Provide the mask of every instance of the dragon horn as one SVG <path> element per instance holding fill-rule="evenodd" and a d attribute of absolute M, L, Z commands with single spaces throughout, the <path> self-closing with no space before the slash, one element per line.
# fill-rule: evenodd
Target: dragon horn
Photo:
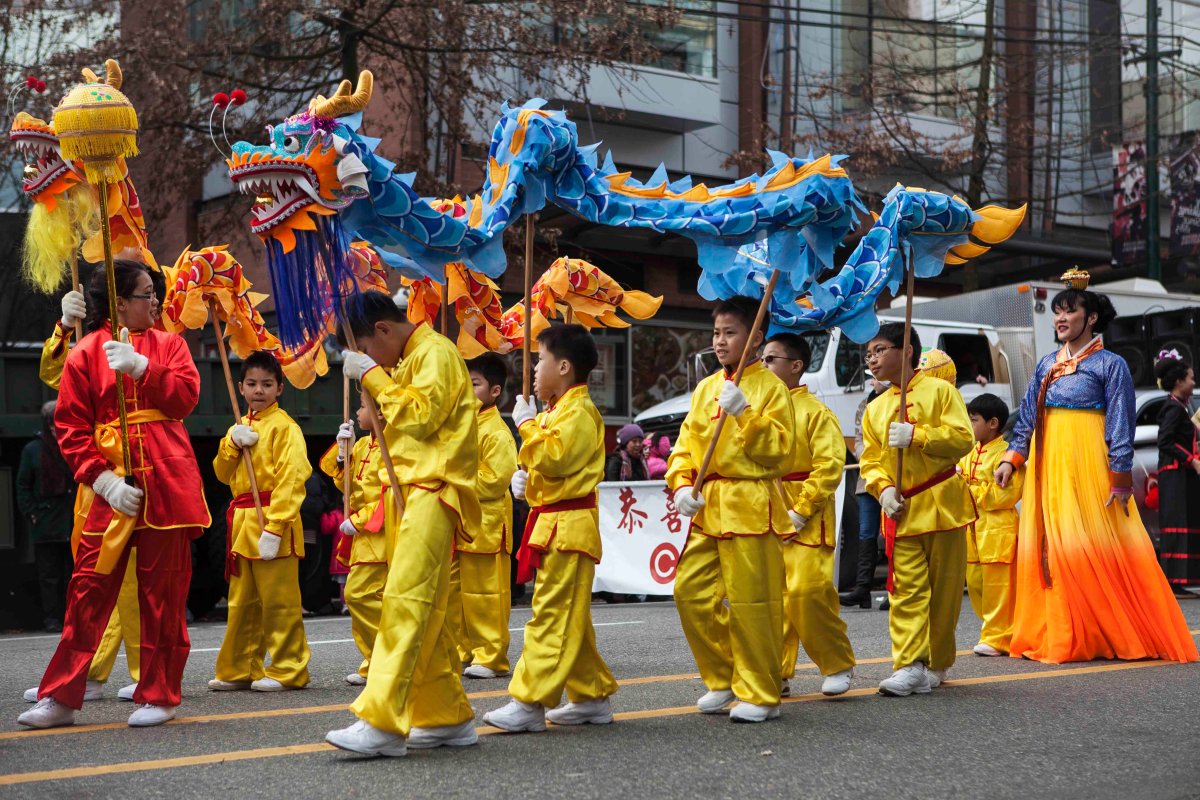
<path fill-rule="evenodd" d="M 95 72 L 90 69 L 85 67 L 81 71 L 85 83 L 100 83 L 99 79 Z"/>
<path fill-rule="evenodd" d="M 327 118 L 331 119 L 361 111 L 366 107 L 371 98 L 373 87 L 373 76 L 371 72 L 364 69 L 359 75 L 357 89 L 350 95 L 350 81 L 343 81 L 334 95 L 327 99 L 319 96 L 310 103 L 310 113 L 314 116 Z"/>
<path fill-rule="evenodd" d="M 105 61 L 106 77 L 105 82 L 114 89 L 120 90 L 123 80 L 123 75 L 119 64 L 116 59 L 108 59 Z"/>

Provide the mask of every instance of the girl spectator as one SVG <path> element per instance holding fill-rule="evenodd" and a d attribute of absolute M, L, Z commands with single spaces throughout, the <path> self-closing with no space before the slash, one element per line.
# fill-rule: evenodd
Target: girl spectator
<path fill-rule="evenodd" d="M 671 449 L 671 444 L 668 436 L 664 434 L 656 439 L 651 438 L 653 443 L 649 446 L 646 459 L 649 479 L 654 480 L 664 479 L 667 467 L 667 462 Z"/>
<path fill-rule="evenodd" d="M 1160 541 L 1160 563 L 1174 593 L 1181 597 L 1194 597 L 1185 588 L 1200 583 L 1200 450 L 1197 445 L 1197 430 L 1190 417 L 1190 400 L 1195 383 L 1193 370 L 1175 351 L 1161 352 L 1155 365 L 1155 373 L 1159 387 L 1170 394 L 1158 415 L 1158 474 Z"/>

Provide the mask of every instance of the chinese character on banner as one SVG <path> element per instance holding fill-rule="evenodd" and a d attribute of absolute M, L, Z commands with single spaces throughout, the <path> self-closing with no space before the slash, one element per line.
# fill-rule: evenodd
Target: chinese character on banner
<path fill-rule="evenodd" d="M 680 532 L 682 527 L 682 521 L 673 500 L 673 493 L 669 487 L 664 487 L 663 492 L 666 497 L 666 514 L 659 520 L 665 522 L 670 533 L 674 534 Z"/>
<path fill-rule="evenodd" d="M 647 513 L 634 508 L 637 501 L 632 487 L 621 487 L 619 496 L 622 516 L 618 524 L 619 528 L 627 530 L 632 535 L 634 528 L 643 528 L 644 520 L 648 517 Z"/>

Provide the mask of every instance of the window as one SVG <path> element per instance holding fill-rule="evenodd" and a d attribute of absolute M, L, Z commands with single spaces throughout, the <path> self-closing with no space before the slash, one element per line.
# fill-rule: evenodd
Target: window
<path fill-rule="evenodd" d="M 811 359 L 806 368 L 806 374 L 818 372 L 822 366 L 828 348 L 830 336 L 827 332 L 821 331 L 822 332 L 807 333 L 803 335 L 810 347 L 811 353 Z"/>
<path fill-rule="evenodd" d="M 1157 426 L 1159 413 L 1166 398 L 1162 397 L 1146 402 L 1138 412 L 1135 421 L 1135 426 Z"/>
<path fill-rule="evenodd" d="M 659 8 L 669 7 L 681 13 L 677 23 L 669 27 L 660 26 L 652 21 L 646 21 L 641 28 L 641 44 L 650 46 L 656 53 L 644 56 L 633 51 L 645 49 L 630 47 L 618 58 L 628 63 L 710 78 L 716 77 L 716 47 L 717 17 L 715 0 L 675 0 L 669 3 L 665 0 L 639 0 L 629 6 L 652 12 Z M 605 16 L 596 16 L 576 30 L 557 28 L 560 41 L 587 35 L 587 29 L 593 25 L 604 29 L 609 18 Z"/>
<path fill-rule="evenodd" d="M 939 336 L 937 347 L 946 353 L 955 364 L 958 386 L 974 382 L 980 374 L 990 382 L 994 380 L 995 375 L 992 363 L 990 347 L 986 336 L 974 334 L 943 334 Z"/>
<path fill-rule="evenodd" d="M 838 386 L 852 386 L 864 383 L 866 378 L 865 357 L 865 347 L 852 341 L 849 337 L 842 335 L 839 339 L 835 359 L 835 378 Z"/>

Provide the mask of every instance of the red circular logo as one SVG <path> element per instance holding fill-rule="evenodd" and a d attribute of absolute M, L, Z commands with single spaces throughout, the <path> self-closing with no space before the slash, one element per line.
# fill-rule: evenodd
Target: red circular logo
<path fill-rule="evenodd" d="M 672 582 L 675 578 L 680 553 L 671 543 L 662 543 L 652 551 L 650 559 L 650 575 L 657 582 L 664 585 Z"/>

